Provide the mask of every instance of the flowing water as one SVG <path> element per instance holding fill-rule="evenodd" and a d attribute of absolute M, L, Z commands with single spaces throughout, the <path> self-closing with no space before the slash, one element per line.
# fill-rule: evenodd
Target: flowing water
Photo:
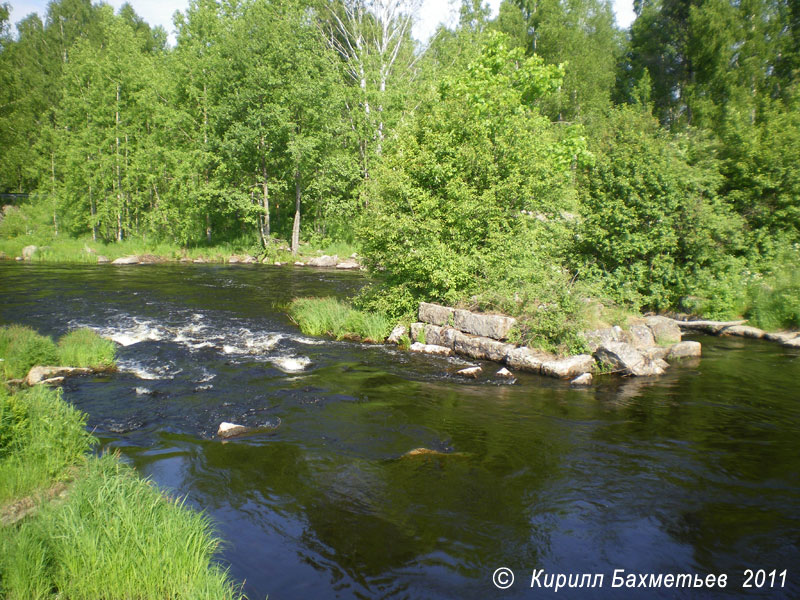
<path fill-rule="evenodd" d="M 394 348 L 308 338 L 285 317 L 284 307 L 293 296 L 353 295 L 365 282 L 360 274 L 259 266 L 46 266 L 0 263 L 0 323 L 24 323 L 54 337 L 78 326 L 89 326 L 118 342 L 119 373 L 68 379 L 63 396 L 88 414 L 89 425 L 106 449 L 111 447 L 162 488 L 210 514 L 226 543 L 219 557 L 252 600 L 332 598 L 800 598 L 800 352 L 759 341 L 702 337 L 703 360 L 674 367 L 662 378 L 640 380 L 601 377 L 591 389 L 572 389 L 564 382 L 521 374 L 513 385 L 492 377 L 498 366 L 484 363 L 484 378 L 467 382 L 452 375 L 465 361 L 411 355 Z M 614 569 L 636 574 L 727 574 L 725 590 L 611 588 Z M 531 589 L 534 568 L 549 574 L 604 574 L 602 588 Z M 223 420 L 258 428 L 254 434 L 222 443 L 214 434 Z M 779 572 L 760 587 L 743 589 L 745 569 Z M 517 577 L 513 586 L 501 592 L 491 579 L 498 567 L 509 567 Z M 417 447 L 441 452 L 404 456 Z"/>

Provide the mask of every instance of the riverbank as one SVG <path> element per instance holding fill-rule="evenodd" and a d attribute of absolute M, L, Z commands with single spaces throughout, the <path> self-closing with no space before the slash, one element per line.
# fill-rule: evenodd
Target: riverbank
<path fill-rule="evenodd" d="M 301 244 L 298 254 L 292 254 L 286 244 L 276 241 L 265 248 L 245 240 L 192 247 L 162 242 L 153 243 L 138 239 L 107 243 L 93 241 L 90 237 L 74 238 L 66 236 L 54 237 L 25 236 L 10 238 L 0 238 L 0 260 L 14 260 L 44 263 L 79 264 L 104 264 L 108 263 L 131 264 L 165 263 L 169 262 L 246 264 L 253 263 L 331 267 L 356 270 L 361 267 L 355 247 L 345 243 L 315 244 Z"/>
<path fill-rule="evenodd" d="M 48 363 L 61 357 L 97 368 L 114 368 L 113 343 L 98 338 L 90 330 L 77 330 L 61 338 L 59 345 L 23 326 L 0 327 L 0 353 L 3 369 L 0 390 L 0 592 L 8 599 L 49 598 L 128 598 L 157 599 L 183 597 L 241 598 L 226 571 L 213 560 L 220 543 L 208 518 L 184 506 L 183 501 L 167 497 L 114 456 L 91 457 L 90 452 L 97 440 L 86 431 L 86 416 L 62 399 L 60 390 L 41 385 L 27 386 L 23 379 L 10 386 L 8 374 L 19 375 L 27 369 L 33 374 L 41 357 Z"/>
<path fill-rule="evenodd" d="M 549 351 L 547 340 L 519 343 L 521 329 L 530 329 L 530 325 L 509 315 L 483 313 L 422 302 L 419 306 L 416 323 L 399 323 L 389 332 L 391 322 L 382 315 L 353 309 L 349 304 L 330 298 L 298 298 L 289 305 L 289 315 L 305 334 L 376 343 L 387 342 L 396 344 L 413 352 L 447 357 L 457 355 L 468 359 L 497 362 L 505 366 L 495 376 L 508 379 L 513 377 L 513 371 L 524 371 L 562 379 L 573 379 L 574 385 L 590 385 L 593 373 L 618 374 L 625 376 L 648 377 L 663 375 L 672 363 L 702 356 L 700 342 L 682 339 L 683 333 L 704 333 L 723 336 L 735 336 L 769 340 L 791 348 L 800 348 L 800 331 L 767 332 L 747 325 L 745 320 L 727 321 L 691 320 L 687 314 L 674 319 L 668 316 L 619 314 L 615 322 L 598 327 L 600 316 L 596 316 L 593 328 L 578 332 L 577 351 L 557 354 Z M 480 366 L 472 365 L 458 371 L 457 375 L 475 379 L 483 372 Z M 367 329 L 365 323 L 381 324 Z"/>

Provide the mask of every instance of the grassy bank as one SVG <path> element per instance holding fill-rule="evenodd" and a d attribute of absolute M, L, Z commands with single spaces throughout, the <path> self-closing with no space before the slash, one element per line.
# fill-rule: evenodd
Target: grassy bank
<path fill-rule="evenodd" d="M 127 239 L 121 242 L 111 242 L 93 241 L 89 235 L 76 238 L 67 235 L 37 234 L 17 236 L 4 236 L 0 230 L 0 257 L 4 255 L 6 260 L 11 260 L 22 255 L 23 248 L 33 245 L 38 248 L 31 258 L 32 262 L 87 264 L 96 264 L 98 256 L 103 256 L 112 261 L 123 256 L 136 255 L 155 256 L 167 261 L 177 261 L 185 259 L 225 263 L 233 256 L 253 255 L 258 261 L 292 263 L 323 254 L 347 257 L 358 250 L 348 243 L 322 240 L 300 245 L 299 255 L 292 255 L 286 244 L 276 241 L 265 248 L 259 243 L 249 237 L 210 245 L 205 244 L 187 247 L 175 243 L 134 238 Z"/>
<path fill-rule="evenodd" d="M 370 342 L 380 343 L 388 336 L 392 328 L 392 322 L 382 314 L 375 312 L 360 311 L 353 308 L 349 305 L 333 298 L 301 298 L 293 300 L 289 308 L 289 313 L 291 317 L 305 334 L 317 336 L 327 335 L 339 339 L 352 339 Z"/>
<path fill-rule="evenodd" d="M 208 518 L 163 495 L 114 456 L 94 457 L 88 453 L 96 441 L 86 430 L 85 415 L 64 401 L 60 392 L 40 385 L 13 393 L 0 382 L 0 597 L 16 600 L 53 598 L 94 599 L 238 598 L 242 597 L 223 569 L 212 560 L 219 545 Z M 67 335 L 57 344 L 25 327 L 0 327 L 0 339 L 5 357 L 3 379 L 19 374 L 44 357 L 46 363 L 60 355 L 90 366 L 113 363 L 113 345 L 97 344 L 93 333 L 82 329 Z"/>
<path fill-rule="evenodd" d="M 24 326 L 11 325 L 0 327 L 0 375 L 3 379 L 24 378 L 32 366 L 38 365 L 80 367 L 89 367 L 95 369 L 106 369 L 113 368 L 115 361 L 115 346 L 113 342 L 103 339 L 90 329 L 79 329 L 64 335 L 56 345 L 51 338 L 40 335 L 32 329 Z"/>

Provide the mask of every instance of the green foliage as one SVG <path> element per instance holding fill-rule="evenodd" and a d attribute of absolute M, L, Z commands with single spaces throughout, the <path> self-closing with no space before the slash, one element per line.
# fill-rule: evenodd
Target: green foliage
<path fill-rule="evenodd" d="M 489 34 L 481 55 L 458 77 L 449 77 L 441 83 L 438 100 L 403 129 L 394 147 L 375 174 L 365 197 L 370 201 L 357 231 L 367 263 L 377 274 L 380 284 L 364 292 L 359 305 L 381 310 L 394 317 L 412 314 L 421 299 L 452 304 L 507 279 L 508 273 L 559 246 L 567 230 L 543 225 L 530 212 L 553 216 L 570 206 L 570 165 L 586 156 L 579 130 L 562 135 L 532 105 L 537 98 L 558 88 L 563 71 L 556 67 L 543 65 L 538 57 L 524 58 L 520 49 L 509 49 L 502 34 Z"/>
<path fill-rule="evenodd" d="M 91 329 L 85 328 L 69 332 L 59 340 L 57 348 L 58 365 L 77 367 L 106 368 L 114 367 L 116 347 L 114 342 L 102 338 Z"/>
<path fill-rule="evenodd" d="M 22 378 L 26 376 L 31 367 L 38 365 L 54 365 L 59 361 L 55 345 L 51 339 L 40 335 L 30 328 L 18 325 L 0 326 L 0 373 L 3 379 Z"/>
<path fill-rule="evenodd" d="M 212 560 L 220 542 L 215 537 L 208 517 L 185 507 L 183 502 L 166 498 L 151 484 L 138 478 L 133 470 L 110 454 L 101 458 L 89 460 L 85 470 L 71 488 L 67 500 L 42 507 L 33 518 L 25 521 L 4 539 L 0 563 L 5 591 L 9 599 L 61 597 L 77 599 L 172 598 L 240 598 L 225 571 Z"/>
<path fill-rule="evenodd" d="M 597 157 L 596 165 L 586 172 L 582 182 L 582 219 L 579 228 L 573 265 L 585 279 L 603 281 L 612 299 L 637 307 L 664 309 L 675 306 L 681 297 L 694 294 L 702 281 L 724 275 L 727 264 L 726 255 L 741 248 L 741 223 L 715 194 L 718 178 L 715 164 L 699 160 L 710 151 L 696 140 L 685 136 L 674 137 L 660 130 L 654 119 L 639 107 L 615 109 L 609 117 L 605 130 L 596 139 L 595 153 Z"/>
<path fill-rule="evenodd" d="M 298 298 L 293 301 L 289 308 L 289 314 L 305 334 L 318 336 L 327 335 L 337 339 L 354 338 L 369 342 L 379 343 L 385 340 L 392 328 L 391 322 L 383 315 L 379 313 L 356 310 L 334 298 Z"/>
<path fill-rule="evenodd" d="M 52 390 L 42 386 L 36 386 L 11 396 L 0 390 L 0 486 L 0 503 L 28 494 L 57 480 L 62 480 L 68 476 L 72 467 L 82 463 L 94 440 L 85 430 L 85 415 L 61 399 L 60 390 Z"/>
<path fill-rule="evenodd" d="M 748 272 L 747 293 L 747 308 L 743 312 L 753 325 L 767 330 L 800 329 L 800 266 L 800 243 L 795 243 L 785 248 L 772 260 L 763 265 L 763 272 Z"/>

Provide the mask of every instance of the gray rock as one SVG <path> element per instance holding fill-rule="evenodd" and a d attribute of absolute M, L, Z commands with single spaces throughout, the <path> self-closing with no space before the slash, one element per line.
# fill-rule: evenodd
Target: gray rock
<path fill-rule="evenodd" d="M 411 352 L 428 354 L 440 356 L 453 356 L 453 350 L 447 347 L 430 344 L 423 344 L 415 341 L 409 348 Z"/>
<path fill-rule="evenodd" d="M 306 264 L 300 261 L 296 261 L 294 264 L 294 266 L 302 266 L 300 267 L 306 266 Z"/>
<path fill-rule="evenodd" d="M 641 353 L 648 359 L 652 361 L 661 360 L 665 359 L 669 352 L 672 346 L 654 346 L 652 347 L 641 350 Z"/>
<path fill-rule="evenodd" d="M 35 366 L 30 369 L 25 380 L 28 385 L 31 386 L 44 382 L 49 379 L 66 376 L 91 373 L 93 369 L 87 368 L 52 366 Z"/>
<path fill-rule="evenodd" d="M 612 342 L 626 341 L 625 338 L 625 334 L 621 327 L 617 326 L 582 332 L 587 344 L 588 349 L 593 352 L 601 345 L 605 343 Z"/>
<path fill-rule="evenodd" d="M 192 261 L 192 259 L 184 256 L 185 257 L 180 258 L 179 262 L 184 263 L 191 263 Z"/>
<path fill-rule="evenodd" d="M 656 345 L 655 339 L 652 330 L 643 322 L 636 322 L 629 327 L 630 336 L 631 342 L 636 349 L 643 350 L 652 347 Z"/>
<path fill-rule="evenodd" d="M 97 263 L 100 264 L 105 264 L 110 262 L 110 261 L 106 256 L 102 255 L 98 255 L 97 258 Z"/>
<path fill-rule="evenodd" d="M 576 386 L 588 386 L 592 385 L 593 381 L 593 377 L 591 373 L 584 373 L 571 381 L 569 385 Z"/>
<path fill-rule="evenodd" d="M 324 255 L 323 256 L 311 258 L 308 262 L 308 266 L 319 267 L 335 267 L 339 261 L 339 259 L 337 255 L 332 256 Z"/>
<path fill-rule="evenodd" d="M 125 265 L 140 264 L 139 257 L 134 255 L 128 255 L 130 256 L 121 257 L 114 260 L 111 264 L 118 265 Z"/>
<path fill-rule="evenodd" d="M 761 339 L 765 337 L 765 332 L 758 328 L 745 325 L 737 325 L 725 328 L 720 331 L 720 335 L 729 336 L 745 337 L 755 339 Z"/>
<path fill-rule="evenodd" d="M 38 249 L 38 247 L 34 245 L 28 245 L 22 249 L 22 256 L 23 260 L 31 260 Z"/>
<path fill-rule="evenodd" d="M 440 326 L 452 326 L 454 321 L 454 309 L 434 304 L 422 302 L 419 306 L 419 318 L 422 322 Z"/>
<path fill-rule="evenodd" d="M 415 323 L 411 325 L 411 337 L 412 341 L 419 341 L 424 343 L 443 346 L 454 349 L 455 337 L 461 333 L 451 328 L 437 326 L 426 323 Z"/>
<path fill-rule="evenodd" d="M 473 313 L 466 310 L 456 309 L 454 316 L 454 322 L 453 326 L 460 331 L 474 335 L 491 338 L 497 340 L 503 340 L 507 339 L 510 331 L 516 324 L 516 319 L 507 316 Z"/>
<path fill-rule="evenodd" d="M 502 368 L 494 375 L 497 377 L 507 379 L 513 379 L 514 377 L 513 373 L 506 368 Z"/>
<path fill-rule="evenodd" d="M 681 341 L 682 337 L 681 330 L 676 321 L 667 317 L 659 316 L 651 316 L 645 318 L 645 322 L 651 330 L 656 342 L 661 345 L 667 345 L 676 343 Z"/>
<path fill-rule="evenodd" d="M 517 370 L 521 370 L 534 373 L 541 373 L 542 365 L 544 361 L 551 358 L 549 355 L 526 347 L 511 348 L 504 358 L 504 362 L 511 368 Z"/>
<path fill-rule="evenodd" d="M 715 335 L 720 333 L 724 329 L 744 324 L 747 320 L 730 321 L 726 322 L 705 320 L 689 320 L 687 321 L 676 321 L 676 322 L 682 330 L 701 331 Z"/>
<path fill-rule="evenodd" d="M 667 357 L 669 359 L 676 359 L 696 357 L 701 356 L 701 343 L 694 341 L 684 341 L 674 345 L 671 349 Z"/>
<path fill-rule="evenodd" d="M 348 270 L 356 270 L 361 268 L 361 265 L 357 262 L 352 260 L 348 260 L 338 263 L 336 266 L 337 269 Z"/>
<path fill-rule="evenodd" d="M 192 262 L 196 264 L 202 264 L 207 262 L 204 258 L 200 257 L 193 259 L 193 261 Z"/>
<path fill-rule="evenodd" d="M 471 378 L 477 378 L 480 374 L 482 372 L 482 368 L 479 366 L 472 367 L 466 368 L 459 370 L 456 374 L 460 376 Z"/>
<path fill-rule="evenodd" d="M 254 264 L 258 262 L 258 260 L 254 257 L 250 255 L 245 255 L 244 257 L 240 257 L 240 262 L 247 264 Z"/>
<path fill-rule="evenodd" d="M 219 426 L 217 434 L 220 438 L 226 439 L 249 432 L 251 428 L 241 425 L 226 422 L 222 422 Z"/>
<path fill-rule="evenodd" d="M 625 375 L 638 376 L 652 376 L 664 374 L 664 367 L 658 361 L 647 358 L 632 345 L 624 342 L 610 342 L 597 348 L 594 355 L 597 362 L 608 366 L 615 371 Z"/>
<path fill-rule="evenodd" d="M 453 331 L 454 339 L 453 349 L 458 353 L 475 359 L 482 360 L 502 361 L 509 352 L 514 349 L 514 345 L 501 342 L 496 340 L 481 336 L 473 336 L 449 328 L 445 331 Z M 443 339 L 445 346 L 447 340 Z"/>
<path fill-rule="evenodd" d="M 408 333 L 408 329 L 402 324 L 398 324 L 392 331 L 386 340 L 390 343 L 396 344 L 400 344 L 402 340 Z"/>
<path fill-rule="evenodd" d="M 547 360 L 542 363 L 541 370 L 541 374 L 552 377 L 564 379 L 573 378 L 580 374 L 593 371 L 595 367 L 595 362 L 592 356 L 584 354 L 557 359 Z"/>
<path fill-rule="evenodd" d="M 23 261 L 23 257 L 22 256 L 18 256 L 14 258 L 16 259 L 14 260 L 19 261 Z"/>
<path fill-rule="evenodd" d="M 46 379 L 39 382 L 42 385 L 61 385 L 65 379 L 66 378 L 62 376 L 60 377 L 55 377 Z"/>
<path fill-rule="evenodd" d="M 800 348 L 800 337 L 795 337 L 795 338 L 784 340 L 781 344 L 782 346 L 792 348 Z"/>
<path fill-rule="evenodd" d="M 777 342 L 782 344 L 796 338 L 799 335 L 798 332 L 768 332 L 770 333 L 765 333 L 764 338 L 770 341 Z"/>

